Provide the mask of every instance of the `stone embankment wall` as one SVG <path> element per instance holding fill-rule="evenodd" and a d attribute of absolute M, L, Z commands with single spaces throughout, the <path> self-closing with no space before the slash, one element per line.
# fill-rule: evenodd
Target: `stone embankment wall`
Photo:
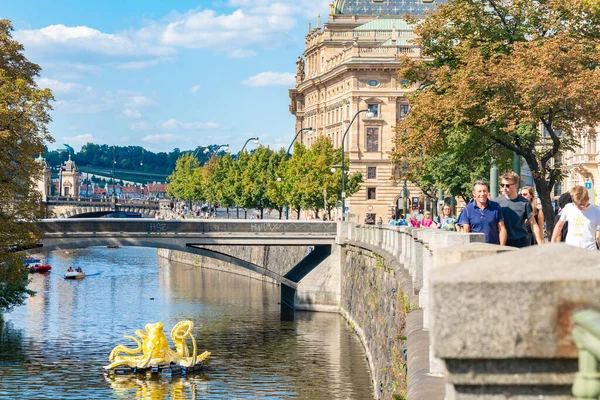
<path fill-rule="evenodd" d="M 376 397 L 382 399 L 406 399 L 406 363 L 403 355 L 406 345 L 406 319 L 409 312 L 416 307 L 416 297 L 412 295 L 410 282 L 399 264 L 383 257 L 376 252 L 359 247 L 349 245 L 343 250 L 342 285 L 341 312 L 361 339 L 367 352 Z"/>

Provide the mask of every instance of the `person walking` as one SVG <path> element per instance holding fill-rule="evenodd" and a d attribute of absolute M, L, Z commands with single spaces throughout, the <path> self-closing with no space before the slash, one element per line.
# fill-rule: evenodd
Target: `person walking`
<path fill-rule="evenodd" d="M 456 231 L 456 224 L 457 220 L 452 214 L 452 207 L 448 204 L 444 204 L 442 207 L 441 214 L 433 221 L 438 229 L 446 231 Z"/>
<path fill-rule="evenodd" d="M 507 246 L 521 248 L 529 246 L 530 242 L 527 231 L 526 226 L 528 220 L 534 237 L 538 244 L 544 243 L 542 231 L 534 217 L 531 202 L 518 194 L 517 190 L 519 183 L 519 177 L 515 172 L 511 171 L 501 175 L 501 186 L 503 194 L 497 197 L 494 201 L 500 204 L 507 233 Z"/>
<path fill-rule="evenodd" d="M 570 191 L 572 203 L 566 204 L 562 210 L 559 220 L 554 228 L 552 238 L 552 242 L 561 242 L 561 231 L 564 224 L 568 222 L 568 228 L 565 243 L 573 246 L 592 250 L 596 250 L 600 242 L 600 232 L 597 231 L 600 224 L 600 208 L 594 205 L 590 205 L 590 201 L 588 191 L 584 186 L 576 185 Z"/>
<path fill-rule="evenodd" d="M 489 191 L 487 182 L 484 180 L 476 180 L 473 185 L 473 195 L 474 201 L 468 203 L 465 207 L 462 213 L 460 222 L 463 232 L 479 232 L 485 234 L 485 243 L 505 245 L 507 238 L 507 233 L 504 222 L 502 210 L 499 203 L 489 200 Z"/>
<path fill-rule="evenodd" d="M 431 214 L 429 211 L 425 211 L 422 219 L 420 222 L 421 229 L 422 228 L 428 228 L 432 227 L 433 223 L 433 221 L 431 218 Z"/>
<path fill-rule="evenodd" d="M 542 233 L 544 232 L 544 224 L 545 220 L 543 211 L 537 208 L 535 196 L 533 187 L 529 186 L 524 186 L 519 191 L 521 196 L 530 201 L 532 207 L 534 220 L 536 221 Z M 534 245 L 539 244 L 533 235 L 531 226 L 528 220 L 525 227 L 528 233 L 528 240 L 530 241 L 530 245 Z"/>

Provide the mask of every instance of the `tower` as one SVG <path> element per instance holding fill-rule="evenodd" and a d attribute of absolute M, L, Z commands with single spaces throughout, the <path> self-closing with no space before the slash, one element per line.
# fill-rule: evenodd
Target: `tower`
<path fill-rule="evenodd" d="M 80 178 L 78 169 L 75 163 L 71 160 L 71 156 L 69 153 L 69 159 L 61 167 L 61 191 L 60 195 L 66 197 L 79 197 Z"/>

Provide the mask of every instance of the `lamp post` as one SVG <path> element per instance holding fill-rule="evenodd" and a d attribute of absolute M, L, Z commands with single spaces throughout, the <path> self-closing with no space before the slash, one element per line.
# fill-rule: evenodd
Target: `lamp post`
<path fill-rule="evenodd" d="M 357 116 L 363 112 L 367 112 L 366 117 L 370 118 L 374 115 L 369 109 L 363 109 L 365 110 L 360 110 L 356 112 L 347 128 L 346 129 L 342 137 L 341 148 L 341 154 L 342 158 L 341 162 L 342 176 L 341 185 L 342 217 L 342 221 L 345 221 L 345 171 L 344 167 L 345 161 L 344 151 L 345 137 Z"/>
<path fill-rule="evenodd" d="M 115 179 L 115 167 L 117 162 L 116 158 L 115 147 L 113 144 L 113 163 L 112 178 L 113 194 L 113 198 L 116 202 L 116 198 Z"/>
<path fill-rule="evenodd" d="M 224 145 L 219 145 L 212 153 L 211 157 L 215 156 L 219 151 L 221 148 L 225 148 L 226 153 L 228 150 L 229 152 L 229 144 L 222 144 Z M 204 151 L 205 154 L 208 154 L 210 151 L 211 150 L 207 147 Z"/>
<path fill-rule="evenodd" d="M 254 144 L 258 144 L 259 142 L 259 137 L 252 137 L 247 140 L 242 148 L 239 153 L 242 153 L 244 150 L 247 144 L 252 140 L 254 141 Z"/>
<path fill-rule="evenodd" d="M 291 156 L 290 151 L 299 134 L 304 131 L 307 131 L 307 134 L 311 135 L 313 132 L 312 127 L 307 127 L 309 128 L 303 128 L 298 131 L 295 136 L 287 150 L 286 154 L 286 158 L 288 158 Z"/>

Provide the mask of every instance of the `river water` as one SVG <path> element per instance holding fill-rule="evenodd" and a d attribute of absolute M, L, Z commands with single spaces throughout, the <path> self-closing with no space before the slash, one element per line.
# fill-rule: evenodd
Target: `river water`
<path fill-rule="evenodd" d="M 279 287 L 239 276 L 167 261 L 157 256 L 156 249 L 127 247 L 115 249 L 92 247 L 86 249 L 52 252 L 44 259 L 53 266 L 51 274 L 33 274 L 30 286 L 38 294 L 7 315 L 0 331 L 0 397 L 32 399 L 360 399 L 373 399 L 371 382 L 364 350 L 359 340 L 338 314 L 296 312 L 295 321 L 279 321 Z M 183 378 L 106 377 L 102 369 L 112 348 L 119 344 L 134 348 L 134 341 L 121 337 L 124 333 L 132 335 L 146 324 L 162 320 L 167 337 L 176 322 L 190 318 L 195 324 L 194 333 L 200 353 L 208 349 L 212 354 L 203 371 Z M 80 266 L 88 273 L 100 273 L 78 281 L 63 280 L 60 275 L 70 266 Z"/>

